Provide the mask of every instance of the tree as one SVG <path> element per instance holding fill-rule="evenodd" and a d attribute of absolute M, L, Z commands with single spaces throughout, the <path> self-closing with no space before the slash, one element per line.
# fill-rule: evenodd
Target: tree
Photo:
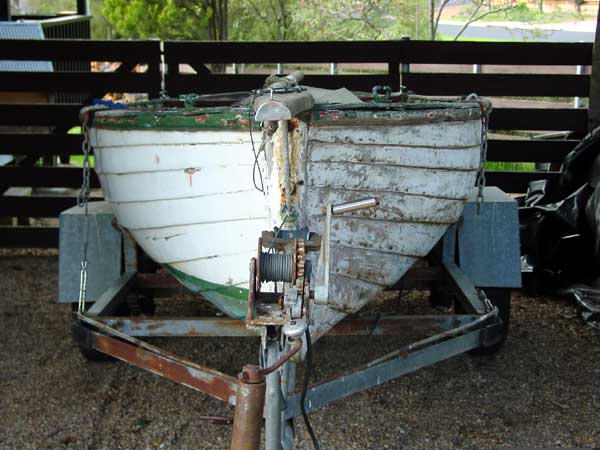
<path fill-rule="evenodd" d="M 509 10 L 514 8 L 516 4 L 513 0 L 504 0 L 504 2 L 500 4 L 494 4 L 492 0 L 472 0 L 472 8 L 470 13 L 459 32 L 454 36 L 454 40 L 457 40 L 471 24 L 482 19 L 491 14 Z M 430 39 L 435 41 L 439 23 L 443 10 L 451 0 L 441 0 L 440 4 L 437 10 L 437 15 L 435 12 L 435 7 L 434 0 L 430 0 Z M 481 10 L 485 5 L 487 10 Z"/>
<path fill-rule="evenodd" d="M 228 36 L 227 32 L 228 26 L 228 0 L 104 0 L 103 13 L 115 28 L 116 37 L 173 39 L 192 40 L 199 39 L 226 40 Z"/>

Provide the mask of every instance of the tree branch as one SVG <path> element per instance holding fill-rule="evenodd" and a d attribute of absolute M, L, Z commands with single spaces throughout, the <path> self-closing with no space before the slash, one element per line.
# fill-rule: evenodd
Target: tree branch
<path fill-rule="evenodd" d="M 505 7 L 493 9 L 481 14 L 478 16 L 474 17 L 483 4 L 483 1 L 465 23 L 461 29 L 454 38 L 454 42 L 459 38 L 469 25 L 491 14 L 499 12 L 508 10 L 514 8 L 513 5 Z"/>
<path fill-rule="evenodd" d="M 451 0 L 443 0 L 440 6 L 432 28 L 433 28 L 432 34 L 435 36 L 437 32 L 438 27 L 442 12 L 445 7 L 449 2 Z"/>

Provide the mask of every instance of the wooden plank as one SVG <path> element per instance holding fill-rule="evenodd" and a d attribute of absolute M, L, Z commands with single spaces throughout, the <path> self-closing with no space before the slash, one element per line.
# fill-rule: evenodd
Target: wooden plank
<path fill-rule="evenodd" d="M 544 140 L 526 139 L 508 140 L 490 139 L 488 142 L 488 161 L 509 162 L 562 162 L 563 158 L 581 141 L 575 140 Z"/>
<path fill-rule="evenodd" d="M 154 63 L 157 71 L 160 60 L 160 42 L 152 40 L 141 41 L 125 40 L 100 40 L 54 39 L 52 40 L 0 40 L 0 59 L 21 60 L 84 61 L 134 61 L 138 63 Z"/>
<path fill-rule="evenodd" d="M 77 205 L 77 197 L 61 196 L 5 196 L 0 196 L 0 215 L 6 217 L 58 217 L 62 211 Z M 94 197 L 89 201 L 99 201 L 103 199 Z"/>
<path fill-rule="evenodd" d="M 0 125 L 6 125 L 21 126 L 42 125 L 55 126 L 68 128 L 79 125 L 79 112 L 83 105 L 77 104 L 0 104 Z"/>
<path fill-rule="evenodd" d="M 13 187 L 64 187 L 77 188 L 81 187 L 82 179 L 82 169 L 73 167 L 24 167 L 4 166 L 0 168 L 0 178 L 4 186 Z M 91 177 L 91 187 L 94 188 L 100 187 L 96 174 L 92 170 Z"/>
<path fill-rule="evenodd" d="M 520 172 L 498 171 L 490 171 L 486 173 L 486 185 L 491 186 L 496 186 L 508 193 L 526 193 L 529 182 L 531 181 L 543 179 L 553 179 L 560 176 L 560 172 Z"/>
<path fill-rule="evenodd" d="M 0 248 L 58 248 L 59 238 L 59 231 L 58 227 L 38 227 L 22 226 L 14 227 L 0 226 Z"/>
<path fill-rule="evenodd" d="M 29 155 L 38 155 L 45 156 L 63 154 L 68 154 L 73 155 L 82 154 L 81 147 L 83 139 L 82 135 L 30 133 L 18 133 L 0 134 L 0 154 Z M 70 116 L 65 122 L 71 123 Z M 18 125 L 23 123 L 20 118 Z M 0 118 L 0 123 L 6 124 Z M 0 116 L 1 110 L 3 105 L 0 105 Z"/>
<path fill-rule="evenodd" d="M 587 97 L 589 93 L 589 75 L 541 74 L 481 74 L 459 73 L 409 73 L 402 76 L 402 84 L 415 93 L 426 95 L 465 95 L 472 92 L 486 96 L 525 96 L 532 97 L 541 96 L 564 97 Z"/>
<path fill-rule="evenodd" d="M 587 133 L 587 109 L 553 109 L 531 108 L 499 108 L 493 110 L 490 116 L 490 130 L 525 130 L 574 131 L 581 134 Z"/>
<path fill-rule="evenodd" d="M 33 89 L 41 91 L 58 92 L 65 91 L 90 93 L 94 96 L 102 96 L 108 92 L 114 92 L 157 93 L 160 88 L 160 77 L 159 73 L 103 72 L 30 72 L 26 73 L 18 72 L 0 72 L 0 85 L 2 90 L 11 91 L 29 91 Z"/>
<path fill-rule="evenodd" d="M 166 77 L 167 90 L 171 96 L 189 92 L 202 93 L 209 93 L 241 91 L 249 91 L 261 88 L 267 76 L 263 74 L 242 74 L 238 75 L 226 74 L 188 75 L 172 74 Z M 376 85 L 387 85 L 398 91 L 400 82 L 398 75 L 380 74 L 382 75 L 306 75 L 302 84 L 318 87 L 333 89 L 343 87 L 353 90 L 371 91 L 372 87 Z"/>
<path fill-rule="evenodd" d="M 591 43 L 531 43 L 509 42 L 457 42 L 397 40 L 399 41 L 327 41 L 245 42 L 169 41 L 164 43 L 167 64 L 196 62 L 205 63 L 351 63 L 385 62 L 455 64 L 536 65 L 587 65 L 591 63 L 592 47 Z"/>

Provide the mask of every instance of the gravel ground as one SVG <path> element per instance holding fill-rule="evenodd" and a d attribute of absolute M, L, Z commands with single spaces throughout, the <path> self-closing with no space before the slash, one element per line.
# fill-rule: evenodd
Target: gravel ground
<path fill-rule="evenodd" d="M 512 331 L 502 351 L 491 357 L 460 356 L 323 408 L 310 417 L 323 449 L 482 449 L 504 447 L 600 447 L 600 332 L 584 324 L 571 304 L 557 299 L 533 299 L 517 294 L 513 297 Z M 232 415 L 230 408 L 218 401 L 122 363 L 86 363 L 69 336 L 70 307 L 56 304 L 57 256 L 0 255 L 0 285 L 3 295 L 0 305 L 0 449 L 52 448 L 91 449 L 228 449 L 231 429 L 199 420 L 200 415 Z M 379 338 L 326 338 L 316 343 L 316 378 L 360 363 L 406 342 L 409 336 Z M 233 374 L 246 362 L 254 362 L 257 350 L 255 339 L 154 340 L 157 344 Z M 176 301 L 159 303 L 157 314 L 164 315 L 180 307 L 192 313 L 197 306 Z M 413 293 L 403 303 L 404 310 L 424 311 L 424 295 Z M 299 424 L 299 449 L 311 449 L 303 424 Z"/>

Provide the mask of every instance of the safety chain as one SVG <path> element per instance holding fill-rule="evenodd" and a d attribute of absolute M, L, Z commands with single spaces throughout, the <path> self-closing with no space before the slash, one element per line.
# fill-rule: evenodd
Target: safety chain
<path fill-rule="evenodd" d="M 92 148 L 89 137 L 89 119 L 90 111 L 83 113 L 82 122 L 83 144 L 82 142 L 83 164 L 82 172 L 83 178 L 81 189 L 78 198 L 78 206 L 84 208 L 84 221 L 82 247 L 82 254 L 80 276 L 79 296 L 78 303 L 78 312 L 83 313 L 85 308 L 87 285 L 87 255 L 89 236 L 89 218 L 88 209 L 90 193 L 90 176 L 91 172 L 90 157 L 92 152 Z"/>
<path fill-rule="evenodd" d="M 465 100 L 477 102 L 480 106 L 481 112 L 481 133 L 480 156 L 480 161 L 477 176 L 476 185 L 478 190 L 476 199 L 477 215 L 480 215 L 480 208 L 483 201 L 483 192 L 486 184 L 485 167 L 487 160 L 488 138 L 489 115 L 492 109 L 492 106 L 490 102 L 473 93 L 467 96 Z"/>
<path fill-rule="evenodd" d="M 486 184 L 485 169 L 485 165 L 487 161 L 488 135 L 487 136 L 489 117 L 489 110 L 482 104 L 482 112 L 481 121 L 482 125 L 481 132 L 481 138 L 480 161 L 479 169 L 477 177 L 477 185 L 478 191 L 476 205 L 477 203 L 477 213 L 479 216 L 481 204 L 483 201 L 483 191 Z"/>

